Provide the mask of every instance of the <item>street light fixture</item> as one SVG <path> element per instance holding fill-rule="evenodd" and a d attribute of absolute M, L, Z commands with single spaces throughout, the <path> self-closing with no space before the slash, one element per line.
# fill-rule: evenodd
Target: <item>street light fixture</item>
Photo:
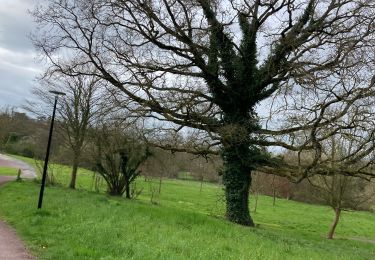
<path fill-rule="evenodd" d="M 55 115 L 58 98 L 59 95 L 63 96 L 66 95 L 64 92 L 54 90 L 52 91 L 48 91 L 56 96 L 55 97 L 53 112 L 51 121 L 49 134 L 47 148 L 44 165 L 42 179 L 41 187 L 39 197 L 38 205 L 38 209 L 42 208 L 43 197 L 46 179 L 49 157 L 51 143 L 53 130 Z"/>

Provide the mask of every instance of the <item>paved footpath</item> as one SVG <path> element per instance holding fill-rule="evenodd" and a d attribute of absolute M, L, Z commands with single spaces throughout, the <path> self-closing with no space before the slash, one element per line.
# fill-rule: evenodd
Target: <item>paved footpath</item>
<path fill-rule="evenodd" d="M 21 169 L 22 173 L 21 177 L 24 178 L 31 178 L 31 179 L 36 177 L 35 169 L 28 164 L 24 162 L 8 156 L 1 154 L 0 155 L 0 166 L 5 167 L 10 167 L 18 169 Z"/>
<path fill-rule="evenodd" d="M 6 223 L 0 220 L 0 260 L 28 260 L 35 259 L 27 250 L 24 244 L 18 237 L 13 229 L 9 227 Z M 5 155 L 0 154 L 0 166 L 7 167 L 11 167 L 21 169 L 22 173 L 21 178 L 35 178 L 36 176 L 35 170 L 29 165 L 23 162 Z M 0 176 L 0 186 L 5 183 L 13 180 L 16 178 L 13 176 Z"/>

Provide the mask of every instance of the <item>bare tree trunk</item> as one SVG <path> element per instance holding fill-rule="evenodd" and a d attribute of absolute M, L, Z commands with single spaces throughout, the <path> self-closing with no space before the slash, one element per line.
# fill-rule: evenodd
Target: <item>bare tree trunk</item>
<path fill-rule="evenodd" d="M 273 176 L 272 186 L 273 194 L 273 206 L 275 206 L 276 200 L 276 196 L 275 181 L 275 176 Z"/>
<path fill-rule="evenodd" d="M 127 179 L 126 181 L 125 188 L 125 195 L 127 199 L 131 199 L 130 188 L 130 183 Z"/>
<path fill-rule="evenodd" d="M 259 193 L 257 192 L 253 195 L 255 195 L 255 200 L 254 213 L 256 213 L 257 209 L 258 199 Z"/>
<path fill-rule="evenodd" d="M 339 221 L 341 212 L 341 208 L 339 207 L 338 206 L 335 210 L 335 216 L 328 233 L 327 238 L 329 239 L 333 239 L 333 236 L 336 228 Z"/>
<path fill-rule="evenodd" d="M 159 181 L 158 193 L 161 194 L 162 178 L 162 176 L 160 176 Z"/>
<path fill-rule="evenodd" d="M 76 181 L 78 168 L 79 160 L 79 155 L 76 155 L 75 153 L 73 160 L 72 171 L 71 175 L 71 179 L 69 187 L 72 189 L 75 189 L 76 185 Z"/>

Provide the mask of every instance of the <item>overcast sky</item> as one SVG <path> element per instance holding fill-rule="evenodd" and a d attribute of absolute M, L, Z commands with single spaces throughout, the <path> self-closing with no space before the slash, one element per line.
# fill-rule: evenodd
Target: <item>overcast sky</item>
<path fill-rule="evenodd" d="M 9 106 L 21 106 L 24 100 L 31 97 L 31 89 L 34 83 L 34 78 L 41 72 L 38 68 L 42 65 L 36 63 L 36 53 L 28 37 L 35 26 L 33 20 L 27 12 L 28 9 L 33 9 L 34 5 L 39 2 L 36 0 L 0 0 L 0 107 Z"/>

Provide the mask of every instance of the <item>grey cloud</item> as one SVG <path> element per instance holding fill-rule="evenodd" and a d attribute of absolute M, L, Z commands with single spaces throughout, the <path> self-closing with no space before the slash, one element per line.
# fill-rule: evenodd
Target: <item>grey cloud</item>
<path fill-rule="evenodd" d="M 0 107 L 7 106 L 7 105 L 14 106 L 19 106 L 23 104 L 25 99 L 32 99 L 31 90 L 34 85 L 34 75 L 30 73 L 28 74 L 26 73 L 22 75 L 17 71 L 8 70 L 0 68 L 0 79 L 1 77 L 0 86 Z"/>
<path fill-rule="evenodd" d="M 32 100 L 31 90 L 34 84 L 34 79 L 40 72 L 41 65 L 35 63 L 35 58 L 36 54 L 32 44 L 28 36 L 35 25 L 27 10 L 33 9 L 38 2 L 33 0 L 1 0 L 0 11 L 0 106 L 21 106 L 26 98 Z"/>
<path fill-rule="evenodd" d="M 26 50 L 32 50 L 33 48 L 32 44 L 28 38 L 28 35 L 31 33 L 33 25 L 33 20 L 31 16 L 26 11 L 33 8 L 32 3 L 34 1 L 22 0 L 5 0 L 5 2 L 2 1 L 0 8 L 0 45 L 8 49 L 13 50 L 25 51 Z"/>

